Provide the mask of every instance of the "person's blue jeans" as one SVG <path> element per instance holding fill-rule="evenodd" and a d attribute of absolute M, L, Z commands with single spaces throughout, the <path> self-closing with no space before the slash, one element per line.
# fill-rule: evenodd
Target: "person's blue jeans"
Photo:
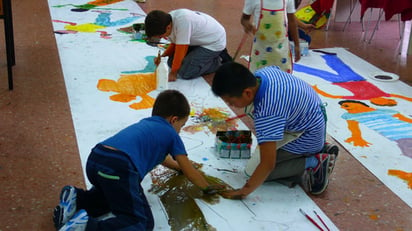
<path fill-rule="evenodd" d="M 92 151 L 87 161 L 86 168 L 87 177 L 93 185 L 91 189 L 86 191 L 78 189 L 77 192 L 78 197 L 77 199 L 78 209 L 85 209 L 90 217 L 87 226 L 86 231 L 92 231 L 96 230 L 103 231 L 123 230 L 121 231 L 144 230 L 153 230 L 154 224 L 153 216 L 143 190 L 140 184 L 142 179 L 136 168 L 125 153 L 108 149 L 101 145 L 97 145 Z M 98 220 L 95 218 L 109 212 L 113 212 L 114 217 L 103 220 Z"/>

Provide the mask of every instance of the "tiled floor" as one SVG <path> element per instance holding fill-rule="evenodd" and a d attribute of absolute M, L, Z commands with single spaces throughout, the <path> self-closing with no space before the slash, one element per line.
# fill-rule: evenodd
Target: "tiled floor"
<path fill-rule="evenodd" d="M 84 185 L 83 178 L 72 120 L 48 8 L 47 0 L 20 0 L 13 2 L 13 7 L 16 59 L 17 65 L 13 68 L 15 84 L 15 90 L 8 92 L 5 63 L 5 52 L 0 53 L 1 66 L 0 71 L 0 226 L 0 231 L 13 230 L 54 230 L 51 218 L 53 208 L 58 200 L 60 188 L 66 184 Z M 313 199 L 341 230 L 412 230 L 412 210 L 348 153 L 343 150 L 334 172 L 327 192 Z M 398 55 L 397 22 L 383 22 L 371 45 L 361 41 L 362 34 L 359 23 L 353 23 L 346 31 L 342 33 L 343 23 L 332 23 L 328 31 L 318 30 L 312 33 L 312 48 L 337 47 L 345 47 L 355 54 L 386 71 L 399 74 L 402 81 L 412 84 L 412 77 L 409 73 L 412 68 L 410 55 Z M 232 55 L 239 45 L 243 32 L 239 22 L 243 2 L 234 0 L 219 1 L 173 0 L 166 1 L 149 0 L 139 5 L 147 12 L 154 9 L 161 9 L 167 11 L 178 8 L 189 8 L 206 12 L 218 19 L 225 26 L 228 36 L 228 48 Z M 247 54 L 248 46 L 242 48 L 241 54 Z M 4 51 L 4 45 L 0 44 L 0 50 Z"/>

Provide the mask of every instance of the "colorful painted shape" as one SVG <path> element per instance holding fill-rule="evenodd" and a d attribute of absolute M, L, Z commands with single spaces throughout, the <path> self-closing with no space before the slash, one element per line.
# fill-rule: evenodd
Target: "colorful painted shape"
<path fill-rule="evenodd" d="M 193 125 L 189 125 L 183 128 L 183 130 L 192 134 L 202 131 L 206 129 L 214 134 L 218 131 L 237 130 L 238 124 L 236 120 L 225 121 L 230 115 L 227 109 L 221 108 L 204 108 L 199 111 L 191 111 L 191 119 L 194 123 Z"/>
<path fill-rule="evenodd" d="M 77 24 L 77 23 L 60 20 L 52 20 L 55 22 L 64 23 L 69 24 L 64 27 L 65 30 L 54 31 L 55 33 L 64 34 L 71 34 L 80 32 L 83 33 L 94 33 L 99 32 L 101 37 L 107 39 L 112 36 L 105 31 L 102 30 L 108 27 L 115 27 L 119 26 L 126 25 L 142 17 L 142 16 L 134 13 L 130 13 L 131 16 L 122 18 L 114 21 L 111 20 L 111 13 L 109 12 L 95 11 L 99 13 L 93 23 L 89 23 Z"/>
<path fill-rule="evenodd" d="M 77 12 L 82 12 L 97 8 L 98 7 L 105 6 L 124 1 L 122 0 L 94 0 L 96 1 L 91 1 L 85 4 L 79 5 L 72 4 L 56 5 L 52 7 L 59 8 L 69 6 L 76 7 L 70 10 L 72 11 Z M 115 9 L 109 8 L 105 8 L 105 10 L 117 10 Z M 119 10 L 128 10 L 126 9 L 116 9 Z"/>
<path fill-rule="evenodd" d="M 369 147 L 371 144 L 362 135 L 360 124 L 361 124 L 378 133 L 390 140 L 396 142 L 404 155 L 412 158 L 412 119 L 399 113 L 398 111 L 387 109 L 375 109 L 362 102 L 353 100 L 339 101 L 340 107 L 348 112 L 340 116 L 347 121 L 348 127 L 352 135 L 344 141 L 348 143 L 352 143 L 354 146 L 363 147 Z"/>
<path fill-rule="evenodd" d="M 322 90 L 315 85 L 312 87 L 321 95 L 329 98 L 342 99 L 365 100 L 370 100 L 371 103 L 381 106 L 394 106 L 398 104 L 393 98 L 400 98 L 412 102 L 412 98 L 398 94 L 388 93 L 379 88 L 370 82 L 369 82 L 359 74 L 354 71 L 349 65 L 345 63 L 335 54 L 326 54 L 321 56 L 327 66 L 332 69 L 335 73 L 328 71 L 303 65 L 298 63 L 294 64 L 294 71 L 305 73 L 325 80 L 331 82 L 331 84 L 335 85 L 350 91 L 353 95 L 333 95 Z M 386 98 L 391 96 L 392 98 Z"/>
<path fill-rule="evenodd" d="M 97 88 L 101 91 L 110 92 L 114 92 L 119 93 L 111 96 L 110 95 L 110 99 L 114 101 L 126 103 L 136 99 L 139 97 L 142 99 L 139 102 L 131 104 L 129 107 L 136 110 L 145 109 L 153 107 L 155 99 L 147 94 L 156 89 L 156 78 L 154 73 L 136 73 L 138 74 L 122 75 L 117 81 L 108 79 L 101 79 L 98 81 Z"/>

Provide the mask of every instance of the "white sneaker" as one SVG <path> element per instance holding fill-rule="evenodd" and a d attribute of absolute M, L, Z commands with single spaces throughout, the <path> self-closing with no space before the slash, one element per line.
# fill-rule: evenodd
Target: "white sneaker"
<path fill-rule="evenodd" d="M 84 231 L 86 228 L 88 220 L 88 216 L 87 212 L 83 209 L 81 209 L 63 226 L 58 230 L 61 231 Z"/>
<path fill-rule="evenodd" d="M 76 201 L 77 197 L 76 188 L 72 186 L 65 186 L 62 190 L 60 196 L 60 201 L 59 205 L 55 207 L 53 215 L 53 219 L 56 229 L 58 229 L 68 222 L 73 216 L 77 210 L 77 205 Z"/>

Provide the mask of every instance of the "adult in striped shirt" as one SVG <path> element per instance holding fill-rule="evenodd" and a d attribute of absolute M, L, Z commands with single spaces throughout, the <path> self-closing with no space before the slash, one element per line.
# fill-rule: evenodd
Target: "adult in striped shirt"
<path fill-rule="evenodd" d="M 336 146 L 328 146 L 329 151 L 334 154 L 322 154 L 325 143 L 326 118 L 320 98 L 310 85 L 288 73 L 281 71 L 277 66 L 271 66 L 260 69 L 253 74 L 243 65 L 234 62 L 224 64 L 217 70 L 212 85 L 212 90 L 215 95 L 219 96 L 228 104 L 235 107 L 242 108 L 254 104 L 253 116 L 256 135 L 259 146 L 260 154 L 255 153 L 260 159 L 251 174 L 250 178 L 242 188 L 234 191 L 226 192 L 224 196 L 234 199 L 244 198 L 251 193 L 264 182 L 270 180 L 276 180 L 289 186 L 301 183 L 307 191 L 313 194 L 320 194 L 325 190 L 328 184 L 328 177 L 334 166 L 338 150 Z M 278 144 L 284 139 L 284 133 L 300 133 L 299 137 L 279 148 Z"/>

